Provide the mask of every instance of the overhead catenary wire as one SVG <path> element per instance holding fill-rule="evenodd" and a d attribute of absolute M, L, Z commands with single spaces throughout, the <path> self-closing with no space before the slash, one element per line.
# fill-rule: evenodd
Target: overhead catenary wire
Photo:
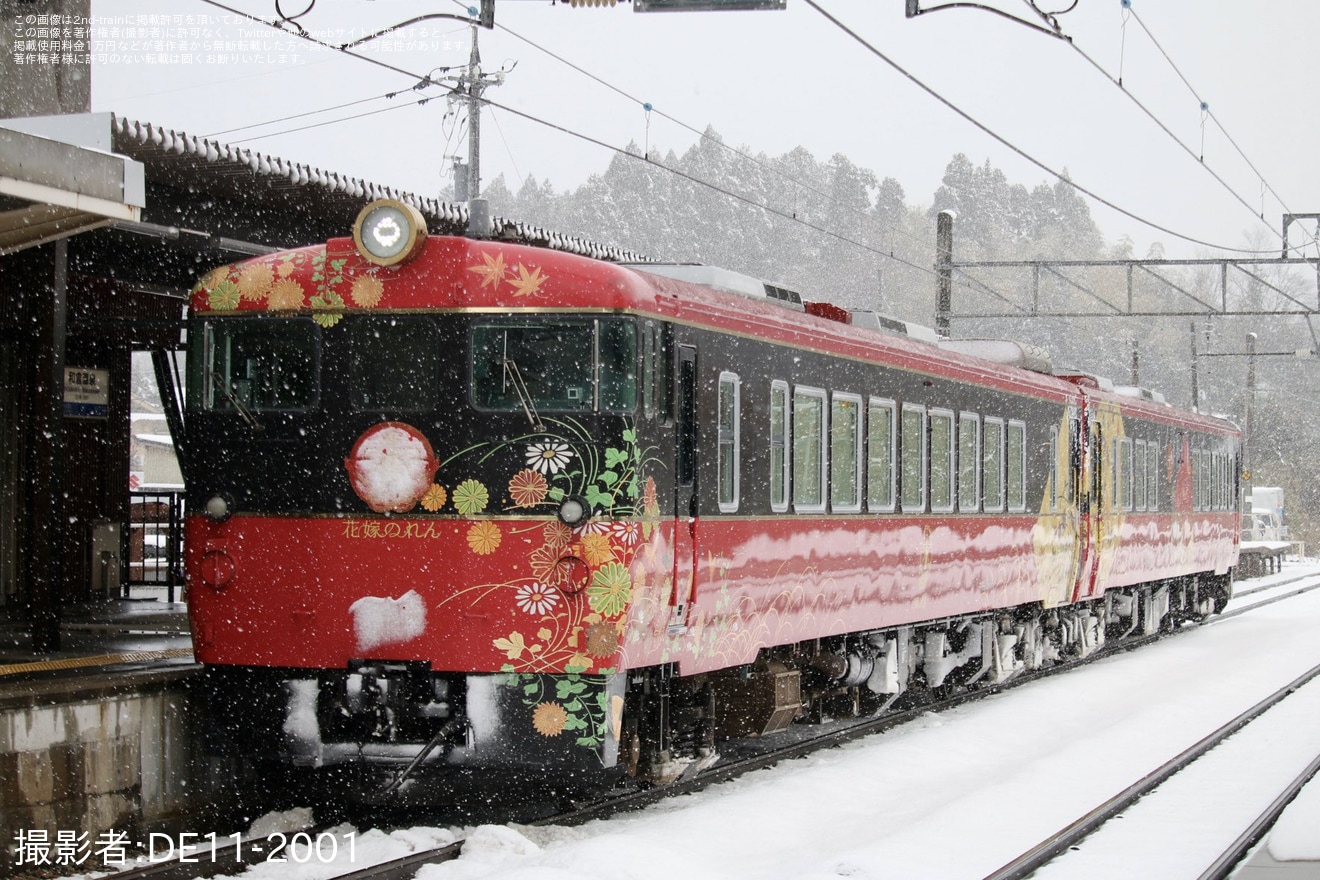
<path fill-rule="evenodd" d="M 897 224 L 885 222 L 843 203 L 827 192 L 788 173 L 783 169 L 722 141 L 711 138 L 707 133 L 653 106 L 651 102 L 645 101 L 506 26 L 497 22 L 497 28 L 633 103 L 642 107 L 645 113 L 648 141 L 650 114 L 654 114 L 697 136 L 701 140 L 710 142 L 731 153 L 826 200 L 860 216 L 878 227 L 882 235 L 887 232 L 896 232 L 913 239 L 913 235 Z M 462 5 L 460 0 L 452 0 L 458 5 Z"/>
<path fill-rule="evenodd" d="M 1092 200 L 1152 229 L 1187 242 L 1209 248 L 1236 253 L 1255 255 L 1274 252 L 1240 248 L 1218 244 L 1179 232 L 1135 213 L 1083 186 L 1024 150 L 990 127 L 959 107 L 905 68 L 813 0 L 802 0 L 837 28 L 861 45 L 865 49 L 945 107 L 995 141 L 1023 159 Z"/>
<path fill-rule="evenodd" d="M 478 99 L 482 104 L 511 114 L 613 152 L 619 155 L 641 162 L 788 221 L 929 275 L 935 275 L 935 270 L 930 267 L 916 264 L 838 232 L 806 221 L 791 213 L 760 202 L 750 196 L 730 190 L 696 176 L 636 154 L 591 136 L 501 104 L 483 96 Z M 1028 311 L 999 294 L 985 290 L 1025 315 Z M 963 282 L 962 286 L 975 290 L 979 289 Z"/>
<path fill-rule="evenodd" d="M 291 19 L 283 19 L 295 29 L 289 31 L 280 24 L 223 4 L 216 0 L 200 0 L 205 3 L 287 33 L 347 56 L 372 63 L 409 77 L 421 83 L 437 84 L 427 76 L 423 77 L 414 72 L 381 62 L 346 48 L 323 41 L 313 36 Z M 659 163 L 652 163 L 656 167 L 684 177 L 744 202 L 854 245 L 893 261 L 932 275 L 934 270 L 910 262 L 895 255 L 807 222 L 797 217 L 762 204 L 749 197 L 734 193 Z M 501 105 L 482 97 L 482 103 L 528 119 L 570 135 L 584 139 L 625 156 L 634 157 L 631 153 L 582 134 Z M 410 104 L 404 104 L 339 119 L 326 121 L 246 138 L 237 142 L 251 141 L 333 124 L 338 121 L 348 121 L 426 102 L 429 98 Z M 543 51 L 631 100 L 635 100 L 619 89 L 546 50 Z M 740 151 L 732 150 L 759 164 L 764 164 Z M 530 41 L 503 28 L 512 35 L 534 46 Z M 687 128 L 692 128 L 677 120 L 670 120 Z M 806 184 L 799 184 L 815 192 L 820 192 Z M 837 201 L 823 193 L 819 193 L 832 201 Z M 886 228 L 885 224 L 879 224 L 882 228 Z M 301 17 L 304 13 L 294 17 Z"/>
<path fill-rule="evenodd" d="M 1157 127 L 1200 165 L 1230 194 L 1279 238 L 1282 232 L 1271 228 L 1263 216 L 1263 211 L 1259 210 L 1246 198 L 1240 194 L 1217 172 L 1205 161 L 1203 148 L 1199 153 L 1184 141 L 1123 83 L 1120 57 L 1120 73 L 1116 76 L 1110 73 L 1095 59 L 1072 40 L 1067 40 L 1072 49 L 1138 107 Z M 1124 2 L 1124 13 L 1137 22 L 1156 48 L 1197 102 L 1204 117 L 1210 118 L 1256 176 L 1265 190 L 1272 194 L 1285 211 L 1291 213 L 1287 205 L 1234 140 L 1210 109 L 1208 103 L 1192 85 L 1132 7 L 1131 2 Z"/>
<path fill-rule="evenodd" d="M 1141 27 L 1161 54 L 1227 140 L 1264 186 L 1288 213 L 1292 213 L 1284 200 L 1269 183 L 1223 125 L 1210 107 L 1209 103 L 1204 100 L 1169 55 L 1129 2 L 1127 10 Z"/>

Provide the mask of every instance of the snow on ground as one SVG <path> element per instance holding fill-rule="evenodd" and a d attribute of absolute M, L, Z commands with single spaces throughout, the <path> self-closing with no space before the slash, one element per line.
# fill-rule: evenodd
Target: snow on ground
<path fill-rule="evenodd" d="M 460 860 L 423 869 L 421 879 L 494 877 L 522 880 L 768 878 L 981 878 L 1320 661 L 1320 647 L 1312 635 L 1320 619 L 1319 591 L 939 715 L 927 716 L 903 728 L 636 813 L 571 829 L 480 829 Z M 1208 805 L 1191 799 L 1180 812 L 1201 815 Z M 1165 839 L 1169 852 L 1185 853 L 1180 838 Z M 1203 866 L 1188 863 L 1185 875 L 1196 877 Z M 1298 566 L 1287 567 L 1284 576 L 1302 573 Z M 1177 864 L 1159 876 L 1178 876 Z"/>
<path fill-rule="evenodd" d="M 1286 809 L 1270 833 L 1268 847 L 1271 856 L 1278 861 L 1320 861 L 1320 777 L 1313 777 Z M 1315 724 L 1314 715 L 1310 724 Z"/>
<path fill-rule="evenodd" d="M 929 714 L 898 729 L 639 811 L 575 828 L 504 826 L 360 833 L 353 863 L 264 866 L 256 875 L 313 880 L 467 836 L 463 857 L 421 869 L 420 880 L 707 880 L 815 880 L 819 878 L 981 878 L 1116 793 L 1320 661 L 1320 590 L 1243 615 L 1205 625 L 1167 640 L 937 715 Z M 1172 857 L 1154 874 L 1129 866 L 1113 876 L 1197 877 L 1202 869 L 1191 843 L 1213 802 L 1199 788 L 1179 792 L 1171 780 L 1153 801 L 1173 815 L 1194 818 L 1162 827 L 1159 842 Z M 1315 856 L 1319 782 L 1297 802 L 1279 833 L 1282 843 Z M 1274 742 L 1236 762 L 1239 777 L 1272 784 L 1296 750 Z M 1320 572 L 1320 563 L 1311 561 L 1244 585 L 1255 586 Z M 1119 823 L 1145 822 L 1134 807 Z"/>

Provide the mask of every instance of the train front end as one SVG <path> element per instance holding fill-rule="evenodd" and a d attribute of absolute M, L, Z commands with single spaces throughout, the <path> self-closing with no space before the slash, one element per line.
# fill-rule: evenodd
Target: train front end
<path fill-rule="evenodd" d="M 630 310 L 642 295 L 631 274 L 599 262 L 547 250 L 484 241 L 426 236 L 417 213 L 395 202 L 364 209 L 354 238 L 248 260 L 210 272 L 193 291 L 189 345 L 186 455 L 189 469 L 186 564 L 196 657 L 205 664 L 210 732 L 217 751 L 308 766 L 363 763 L 397 774 L 431 764 L 552 769 L 556 775 L 619 765 L 624 696 L 624 627 L 633 583 L 663 563 L 654 463 L 639 435 L 644 326 Z"/>

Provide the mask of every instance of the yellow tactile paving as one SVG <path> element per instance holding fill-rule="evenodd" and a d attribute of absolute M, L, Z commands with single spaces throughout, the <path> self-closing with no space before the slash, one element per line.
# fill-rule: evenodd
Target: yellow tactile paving
<path fill-rule="evenodd" d="M 192 656 L 192 648 L 175 648 L 161 650 L 130 652 L 0 665 L 0 676 L 14 675 L 24 673 L 59 670 L 126 663 L 146 662 Z"/>

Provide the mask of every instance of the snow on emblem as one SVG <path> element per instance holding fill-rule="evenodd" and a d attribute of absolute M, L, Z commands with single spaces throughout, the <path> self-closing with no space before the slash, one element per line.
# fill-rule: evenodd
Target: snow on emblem
<path fill-rule="evenodd" d="M 370 428 L 358 438 L 345 465 L 355 492 L 376 512 L 405 512 L 411 510 L 430 488 L 439 464 L 428 440 L 415 427 L 399 422 L 384 422 Z"/>

